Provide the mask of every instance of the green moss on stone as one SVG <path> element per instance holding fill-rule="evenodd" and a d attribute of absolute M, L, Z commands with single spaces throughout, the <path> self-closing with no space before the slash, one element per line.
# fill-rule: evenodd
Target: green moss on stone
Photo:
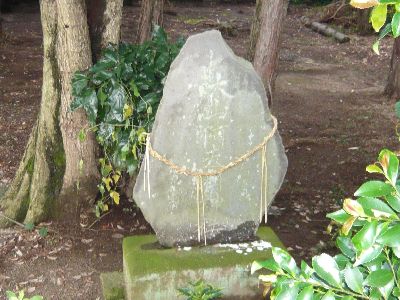
<path fill-rule="evenodd" d="M 105 300 L 123 300 L 125 299 L 124 292 L 124 282 L 123 273 L 121 272 L 112 272 L 108 273 L 101 273 L 100 278 L 102 286 L 103 295 Z"/>
<path fill-rule="evenodd" d="M 126 296 L 127 300 L 177 299 L 177 288 L 186 286 L 189 281 L 195 281 L 202 279 L 213 285 L 223 289 L 224 299 L 235 300 L 247 300 L 260 299 L 262 294 L 257 275 L 250 275 L 250 265 L 255 260 L 264 260 L 271 257 L 271 249 L 260 251 L 255 249 L 246 255 L 237 252 L 233 249 L 210 246 L 191 247 L 190 251 L 180 250 L 176 248 L 161 248 L 157 242 L 155 235 L 125 237 L 123 244 L 124 274 Z M 261 227 L 257 234 L 259 239 L 270 242 L 273 246 L 284 247 L 271 228 Z"/>
<path fill-rule="evenodd" d="M 223 248 L 211 246 L 199 247 L 194 247 L 189 251 L 179 250 L 176 248 L 159 248 L 155 235 L 145 235 L 125 238 L 123 242 L 123 249 L 124 267 L 127 267 L 128 273 L 131 278 L 147 274 L 164 272 L 168 271 L 195 270 L 201 268 L 225 267 L 235 265 L 247 265 L 255 260 L 271 258 L 271 250 L 259 251 L 255 250 L 247 255 L 239 254 L 232 249 Z M 257 233 L 259 239 L 270 242 L 273 246 L 284 247 L 283 245 L 271 228 L 267 227 L 260 227 Z"/>

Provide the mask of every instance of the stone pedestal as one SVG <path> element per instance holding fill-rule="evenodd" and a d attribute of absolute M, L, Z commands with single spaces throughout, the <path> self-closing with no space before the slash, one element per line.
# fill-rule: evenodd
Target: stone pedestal
<path fill-rule="evenodd" d="M 222 288 L 225 299 L 262 299 L 262 290 L 257 275 L 250 275 L 250 265 L 255 260 L 264 260 L 271 257 L 271 248 L 259 251 L 255 246 L 251 252 L 237 253 L 235 249 L 222 247 L 212 246 L 185 248 L 178 249 L 174 248 L 167 249 L 160 247 L 154 235 L 134 236 L 125 238 L 123 244 L 123 253 L 125 293 L 127 300 L 161 300 L 184 299 L 177 296 L 177 288 L 187 286 L 189 281 L 195 281 L 202 279 L 214 286 Z M 284 247 L 270 227 L 260 227 L 257 233 L 258 239 L 269 242 L 274 246 Z"/>

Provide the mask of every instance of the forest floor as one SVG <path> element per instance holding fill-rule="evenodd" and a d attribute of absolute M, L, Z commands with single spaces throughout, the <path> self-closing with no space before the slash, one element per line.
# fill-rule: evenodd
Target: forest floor
<path fill-rule="evenodd" d="M 352 194 L 366 178 L 365 166 L 375 161 L 379 150 L 383 148 L 398 149 L 398 140 L 395 134 L 394 102 L 382 95 L 389 64 L 392 43 L 390 39 L 383 41 L 380 57 L 372 53 L 371 46 L 375 37 L 350 34 L 351 42 L 339 44 L 304 27 L 299 18 L 305 14 L 312 16 L 314 10 L 292 6 L 285 21 L 276 88 L 272 110 L 279 120 L 279 130 L 287 150 L 289 166 L 285 182 L 274 203 L 276 213 L 269 217 L 268 222 L 297 259 L 308 259 L 319 250 L 329 251 L 330 236 L 324 233 L 328 224 L 325 214 L 339 208 L 341 199 Z M 38 233 L 16 228 L 0 231 L 0 300 L 6 290 L 24 289 L 31 294 L 41 294 L 47 299 L 101 299 L 99 276 L 102 272 L 122 269 L 122 236 L 146 233 L 152 230 L 138 211 L 115 208 L 113 212 L 94 225 L 91 230 L 62 228 L 53 224 L 43 224 L 52 231 L 43 239 Z M 41 88 L 42 58 L 40 16 L 37 6 L 22 6 L 5 15 L 3 28 L 7 34 L 6 40 L 0 42 L 0 190 L 10 183 L 16 171 L 39 108 Z M 222 29 L 225 38 L 238 55 L 245 55 L 253 10 L 252 5 L 207 5 L 196 7 L 191 3 L 173 4 L 166 11 L 166 29 L 174 37 L 215 28 Z M 124 8 L 123 41 L 133 40 L 139 11 L 138 6 Z"/>

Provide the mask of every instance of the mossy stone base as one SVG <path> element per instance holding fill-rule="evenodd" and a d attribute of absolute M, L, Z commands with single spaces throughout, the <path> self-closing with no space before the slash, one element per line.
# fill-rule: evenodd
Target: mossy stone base
<path fill-rule="evenodd" d="M 105 300 L 124 300 L 125 298 L 124 279 L 124 277 L 122 272 L 112 272 L 108 273 L 102 273 L 100 276 L 100 280 L 101 282 L 103 295 Z"/>
<path fill-rule="evenodd" d="M 202 279 L 214 286 L 222 288 L 226 299 L 262 299 L 262 293 L 257 276 L 250 276 L 250 265 L 255 260 L 264 260 L 271 257 L 271 248 L 263 251 L 254 250 L 246 255 L 237 253 L 234 249 L 211 246 L 199 247 L 193 247 L 190 251 L 180 250 L 173 248 L 168 249 L 160 247 L 154 235 L 126 237 L 123 242 L 123 257 L 126 300 L 159 300 L 182 299 L 177 296 L 177 288 L 187 286 L 189 281 L 195 281 Z M 259 239 L 270 242 L 274 246 L 283 247 L 281 242 L 271 228 L 261 226 L 257 234 Z"/>

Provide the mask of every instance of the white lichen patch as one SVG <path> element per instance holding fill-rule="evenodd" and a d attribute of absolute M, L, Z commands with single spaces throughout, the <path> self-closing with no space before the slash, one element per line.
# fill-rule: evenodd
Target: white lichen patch
<path fill-rule="evenodd" d="M 241 254 L 247 255 L 255 250 L 259 251 L 263 251 L 272 247 L 271 243 L 263 240 L 258 240 L 248 243 L 227 244 L 216 244 L 215 247 L 226 248 L 234 250 L 236 253 Z"/>

